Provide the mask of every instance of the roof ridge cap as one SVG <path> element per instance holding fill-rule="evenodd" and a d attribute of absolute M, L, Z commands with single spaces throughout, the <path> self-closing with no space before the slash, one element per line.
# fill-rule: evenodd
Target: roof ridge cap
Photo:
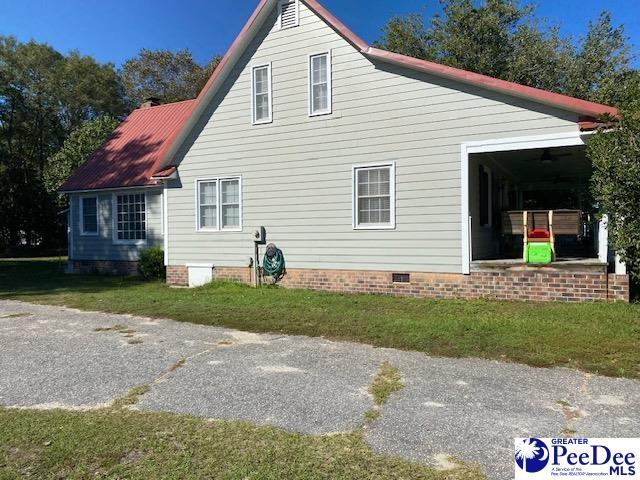
<path fill-rule="evenodd" d="M 173 102 L 150 106 L 148 107 L 138 107 L 133 110 L 132 113 L 138 111 L 145 111 L 153 109 L 157 109 L 163 107 L 175 106 L 179 104 L 192 102 L 196 101 L 196 98 L 192 98 L 194 99 L 190 99 Z"/>

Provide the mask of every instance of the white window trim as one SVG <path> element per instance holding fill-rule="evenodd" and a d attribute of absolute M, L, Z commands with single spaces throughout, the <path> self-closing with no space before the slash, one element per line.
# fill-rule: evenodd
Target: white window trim
<path fill-rule="evenodd" d="M 218 197 L 220 189 L 219 184 L 219 180 L 216 178 L 208 178 L 204 179 L 196 179 L 195 187 L 196 223 L 196 232 L 216 232 L 220 230 L 220 216 L 219 199 Z M 200 183 L 208 183 L 216 181 L 216 227 L 202 227 L 201 224 L 200 207 L 201 209 L 200 196 Z"/>
<path fill-rule="evenodd" d="M 129 192 L 125 193 L 112 193 L 112 226 L 113 228 L 112 241 L 114 245 L 129 245 L 140 246 L 147 245 L 149 233 L 148 224 L 149 220 L 148 197 L 146 192 Z M 117 220 L 117 195 L 134 195 L 136 194 L 140 194 L 144 195 L 145 205 L 145 240 L 122 240 L 118 239 Z"/>
<path fill-rule="evenodd" d="M 209 177 L 197 178 L 195 182 L 195 230 L 199 233 L 212 233 L 235 232 L 243 232 L 243 219 L 242 176 L 238 175 L 227 175 L 229 176 Z M 239 196 L 239 226 L 222 228 L 222 213 L 221 182 L 226 180 L 238 180 Z M 200 223 L 200 206 L 199 183 L 212 182 L 216 181 L 216 215 L 217 217 L 216 228 L 201 228 Z"/>
<path fill-rule="evenodd" d="M 272 64 L 270 62 L 265 64 L 253 66 L 251 69 L 251 117 L 253 125 L 258 125 L 273 123 L 273 102 L 272 79 Z M 268 88 L 269 110 L 269 118 L 261 120 L 256 120 L 256 109 L 255 98 L 256 94 L 255 89 L 255 73 L 257 69 L 261 69 L 264 68 L 268 68 Z"/>
<path fill-rule="evenodd" d="M 396 186 L 395 161 L 389 162 L 352 165 L 352 226 L 354 230 L 394 230 L 396 227 Z M 379 168 L 390 168 L 390 224 L 380 224 L 358 225 L 358 206 L 357 183 L 357 170 L 364 169 Z"/>
<path fill-rule="evenodd" d="M 300 13 L 299 0 L 295 0 L 295 7 L 296 17 L 295 24 L 288 27 L 282 27 L 282 7 L 284 3 L 289 3 L 289 0 L 278 0 L 278 30 L 285 30 L 299 26 L 300 22 Z"/>
<path fill-rule="evenodd" d="M 80 215 L 79 219 L 80 231 L 80 236 L 87 237 L 95 237 L 99 236 L 100 228 L 99 203 L 99 199 L 97 195 L 84 195 L 79 197 L 79 209 Z M 83 200 L 88 198 L 92 198 L 96 200 L 96 225 L 97 227 L 96 232 L 86 232 L 84 226 L 84 213 Z"/>
<path fill-rule="evenodd" d="M 332 58 L 331 50 L 312 54 L 308 54 L 308 109 L 309 117 L 322 116 L 332 114 Z M 327 75 L 327 88 L 328 96 L 327 109 L 325 110 L 314 112 L 313 109 L 313 87 L 312 82 L 313 78 L 312 65 L 312 59 L 321 56 L 327 56 L 327 66 L 328 70 Z"/>

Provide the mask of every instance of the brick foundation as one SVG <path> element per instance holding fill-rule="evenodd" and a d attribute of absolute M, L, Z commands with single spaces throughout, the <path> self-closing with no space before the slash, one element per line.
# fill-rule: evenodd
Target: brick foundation
<path fill-rule="evenodd" d="M 188 270 L 186 266 L 170 266 L 172 265 L 166 267 L 166 280 L 167 284 L 174 286 L 189 286 L 188 275 Z"/>
<path fill-rule="evenodd" d="M 608 274 L 608 300 L 630 302 L 630 281 L 628 275 L 624 275 Z"/>
<path fill-rule="evenodd" d="M 137 261 L 133 261 L 85 260 L 71 260 L 68 265 L 69 273 L 84 274 L 101 274 L 114 275 L 133 276 L 139 274 L 139 264 Z"/>
<path fill-rule="evenodd" d="M 410 283 L 393 283 L 392 272 L 368 271 L 289 269 L 280 283 L 284 287 L 338 292 L 379 294 L 410 297 L 449 299 L 455 298 L 511 300 L 580 302 L 591 301 L 629 301 L 629 280 L 627 275 L 607 274 L 605 267 L 574 271 L 551 267 L 523 267 L 474 271 L 469 275 L 410 272 L 396 272 L 410 274 Z M 251 283 L 251 273 L 249 268 L 215 267 L 213 278 Z M 172 285 L 188 285 L 188 272 L 185 266 L 170 266 L 167 270 L 167 282 Z"/>
<path fill-rule="evenodd" d="M 240 282 L 244 283 L 251 284 L 252 280 L 252 268 L 248 267 L 241 268 L 229 267 L 215 267 L 214 270 L 214 278 Z"/>

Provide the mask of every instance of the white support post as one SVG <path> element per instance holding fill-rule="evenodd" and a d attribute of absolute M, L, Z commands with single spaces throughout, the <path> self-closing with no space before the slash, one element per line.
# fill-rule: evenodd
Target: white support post
<path fill-rule="evenodd" d="M 472 228 L 471 219 L 469 212 L 469 155 L 465 143 L 461 147 L 461 226 L 462 252 L 462 273 L 466 275 L 470 275 L 471 253 L 472 244 L 471 237 Z"/>
<path fill-rule="evenodd" d="M 608 224 L 608 217 L 605 214 L 599 224 L 598 245 L 598 257 L 601 262 L 608 263 L 609 259 Z M 614 273 L 621 275 L 627 275 L 626 263 L 622 262 L 619 256 L 615 254 L 614 267 Z"/>
<path fill-rule="evenodd" d="M 600 262 L 604 263 L 608 263 L 608 251 L 609 253 L 608 244 L 608 226 L 607 228 L 608 218 L 604 214 L 599 224 L 598 237 L 598 258 Z"/>
<path fill-rule="evenodd" d="M 619 256 L 616 256 L 615 263 L 615 273 L 619 275 L 626 275 L 627 273 L 626 263 L 622 262 Z"/>

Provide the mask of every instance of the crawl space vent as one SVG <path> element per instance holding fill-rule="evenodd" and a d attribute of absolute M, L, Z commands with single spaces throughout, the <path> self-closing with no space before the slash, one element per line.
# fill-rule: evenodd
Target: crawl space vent
<path fill-rule="evenodd" d="M 279 6 L 280 10 L 280 28 L 285 29 L 298 26 L 298 0 L 289 1 L 285 0 L 280 2 Z"/>
<path fill-rule="evenodd" d="M 410 283 L 410 274 L 402 273 L 393 273 L 392 276 L 392 282 L 395 283 Z"/>

